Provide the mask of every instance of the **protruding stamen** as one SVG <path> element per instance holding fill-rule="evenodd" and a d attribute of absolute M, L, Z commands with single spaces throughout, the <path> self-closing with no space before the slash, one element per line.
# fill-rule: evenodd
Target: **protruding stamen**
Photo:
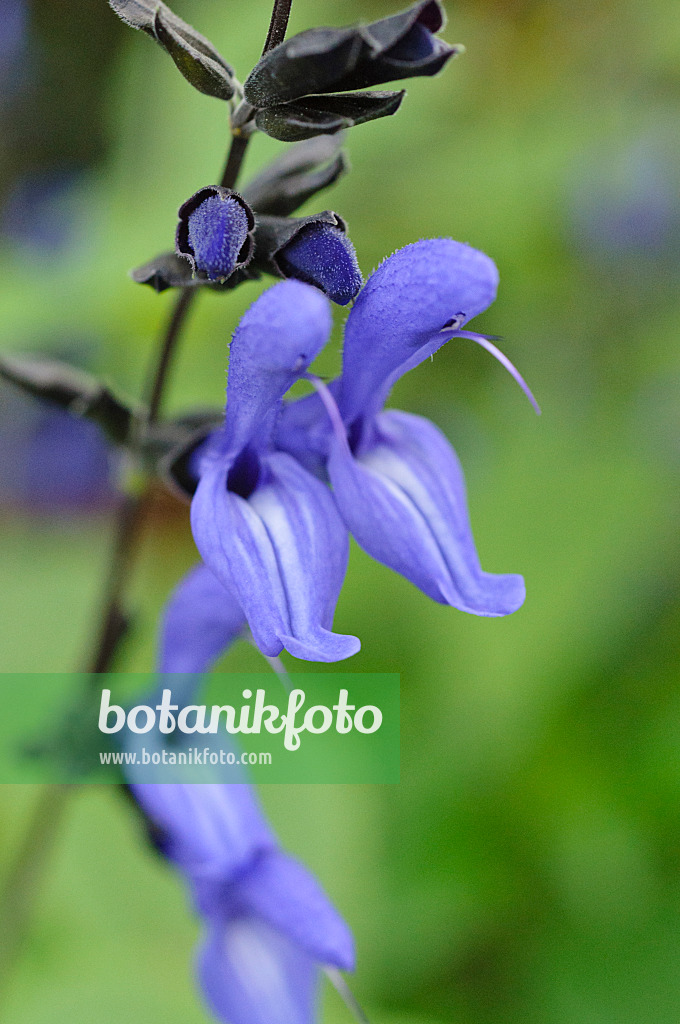
<path fill-rule="evenodd" d="M 273 657 L 264 655 L 266 660 L 276 675 L 287 694 L 290 694 L 292 690 L 292 683 L 289 675 L 280 657 Z"/>
<path fill-rule="evenodd" d="M 325 408 L 331 422 L 334 434 L 336 438 L 344 447 L 349 455 L 351 452 L 345 426 L 337 404 L 329 388 L 320 378 L 312 374 L 308 373 L 304 376 L 310 382 L 317 392 Z"/>
<path fill-rule="evenodd" d="M 331 967 L 324 968 L 327 977 L 359 1024 L 370 1024 L 370 1021 L 355 997 L 341 972 L 337 968 Z"/>
<path fill-rule="evenodd" d="M 454 337 L 460 337 L 469 339 L 474 341 L 495 357 L 519 385 L 529 400 L 537 414 L 541 415 L 541 410 L 531 390 L 519 372 L 513 364 L 503 352 L 493 344 L 489 337 L 469 331 L 457 331 Z"/>

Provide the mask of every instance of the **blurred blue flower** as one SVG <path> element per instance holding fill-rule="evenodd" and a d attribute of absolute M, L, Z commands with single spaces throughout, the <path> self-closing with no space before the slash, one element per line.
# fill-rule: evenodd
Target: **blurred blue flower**
<path fill-rule="evenodd" d="M 26 45 L 28 16 L 25 0 L 0 0 L 0 105 L 15 92 L 21 77 L 21 64 Z"/>
<path fill-rule="evenodd" d="M 0 501 L 45 514 L 87 512 L 107 508 L 113 500 L 114 490 L 111 481 L 115 457 L 96 425 L 73 417 L 67 412 L 20 395 L 9 385 L 0 385 Z"/>
<path fill-rule="evenodd" d="M 577 244 L 587 257 L 599 260 L 606 259 L 609 265 L 634 261 L 639 265 L 663 260 L 676 262 L 680 249 L 680 206 L 677 161 L 670 150 L 665 132 L 653 131 L 630 141 L 624 149 L 614 150 L 601 148 L 580 163 L 572 186 L 570 199 L 571 231 Z"/>
<path fill-rule="evenodd" d="M 355 958 L 351 932 L 309 871 L 282 850 L 259 806 L 253 787 L 245 783 L 212 782 L 221 769 L 207 768 L 204 783 L 137 783 L 130 774 L 130 790 L 151 825 L 154 846 L 183 873 L 205 930 L 197 962 L 200 985 L 212 1012 L 226 1024 L 313 1024 L 317 1019 L 317 992 L 322 967 L 353 971 Z M 246 622 L 233 592 L 220 583 L 204 565 L 193 569 L 179 585 L 165 609 L 159 640 L 158 662 L 160 673 L 173 673 L 173 694 L 193 700 L 200 677 L 241 632 Z M 162 675 L 159 690 L 165 685 Z"/>
<path fill-rule="evenodd" d="M 198 565 L 191 570 L 176 587 L 163 612 L 160 635 L 158 665 L 160 673 L 202 674 L 211 669 L 215 662 L 246 629 L 246 620 L 236 595 L 232 588 L 219 581 L 205 565 Z"/>
<path fill-rule="evenodd" d="M 303 375 L 328 338 L 332 322 L 328 300 L 317 289 L 298 281 L 283 281 L 264 293 L 245 314 L 232 341 L 227 389 L 227 407 L 224 428 L 213 435 L 201 458 L 199 484 L 192 503 L 191 518 L 195 541 L 206 565 L 239 602 L 260 651 L 276 657 L 284 647 L 296 657 L 318 661 L 337 661 L 358 652 L 360 642 L 354 637 L 331 633 L 332 619 L 345 574 L 348 555 L 348 537 L 327 486 L 305 470 L 294 457 L 273 447 L 272 434 L 285 392 Z"/>
<path fill-rule="evenodd" d="M 72 168 L 68 170 L 57 170 L 23 177 L 15 183 L 0 213 L 0 230 L 7 240 L 27 250 L 32 258 L 41 260 L 61 255 L 74 242 L 77 232 L 75 215 L 78 207 L 78 197 L 77 190 L 82 181 L 81 173 Z"/>
<path fill-rule="evenodd" d="M 188 882 L 205 930 L 198 961 L 200 985 L 214 1015 L 226 1024 L 311 1024 L 316 1018 L 316 996 L 321 966 L 347 970 L 355 968 L 352 934 L 315 879 L 300 863 L 282 851 L 262 814 L 251 786 L 244 784 L 134 784 L 129 789 L 154 827 L 155 840 L 162 853 L 180 869 Z"/>

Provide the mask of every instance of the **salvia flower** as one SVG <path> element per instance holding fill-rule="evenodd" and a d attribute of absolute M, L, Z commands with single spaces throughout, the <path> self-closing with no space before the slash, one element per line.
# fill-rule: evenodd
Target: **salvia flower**
<path fill-rule="evenodd" d="M 159 657 L 159 672 L 166 673 L 200 674 L 209 670 L 219 657 L 246 628 L 245 617 L 233 590 L 221 583 L 205 565 L 198 565 L 191 570 L 178 585 L 166 606 L 162 620 Z"/>
<path fill-rule="evenodd" d="M 463 473 L 450 443 L 428 419 L 382 408 L 396 380 L 454 338 L 472 338 L 496 356 L 535 401 L 516 370 L 488 338 L 466 329 L 466 324 L 494 301 L 498 283 L 497 267 L 485 253 L 450 239 L 431 239 L 409 245 L 385 261 L 361 290 L 346 323 L 342 375 L 327 387 L 317 380 L 318 393 L 285 405 L 281 402 L 288 388 L 303 375 L 330 335 L 329 303 L 319 291 L 300 282 L 284 281 L 262 295 L 245 315 L 233 338 L 229 370 L 225 426 L 207 439 L 193 467 L 199 480 L 192 504 L 192 528 L 205 566 L 182 583 L 170 605 L 165 630 L 167 650 L 181 634 L 181 617 L 201 628 L 202 670 L 212 664 L 246 621 L 260 650 L 270 657 L 284 649 L 305 660 L 336 661 L 358 651 L 358 639 L 329 632 L 347 563 L 347 530 L 372 557 L 405 576 L 434 600 L 482 616 L 505 616 L 520 607 L 526 593 L 521 575 L 487 573 L 481 568 L 470 526 Z"/>
<path fill-rule="evenodd" d="M 317 990 L 321 967 L 352 970 L 354 966 L 353 940 L 349 929 L 314 878 L 300 863 L 282 851 L 262 814 L 251 786 L 244 784 L 135 784 L 129 788 L 153 827 L 155 844 L 187 879 L 205 932 L 198 960 L 198 974 L 203 993 L 216 1018 L 226 1024 L 312 1024 L 316 1019 Z"/>
<path fill-rule="evenodd" d="M 351 932 L 313 876 L 282 849 L 261 810 L 254 789 L 245 782 L 225 784 L 209 777 L 201 784 L 136 782 L 131 774 L 129 788 L 146 819 L 154 846 L 185 876 L 204 929 L 197 967 L 202 993 L 216 1017 L 225 1024 L 313 1024 L 317 1019 L 317 995 L 321 969 L 354 970 L 355 954 Z M 159 641 L 158 667 L 161 673 L 172 673 L 175 694 L 184 687 L 177 674 L 185 674 L 185 690 L 192 694 L 198 678 L 237 637 L 246 623 L 233 590 L 221 584 L 204 564 L 189 571 L 165 608 Z M 215 777 L 221 769 L 212 767 L 205 770 Z"/>
<path fill-rule="evenodd" d="M 244 316 L 235 333 L 231 347 L 225 427 L 213 435 L 202 454 L 199 468 L 200 480 L 191 507 L 193 535 L 204 562 L 222 584 L 235 594 L 258 646 L 265 655 L 276 656 L 285 647 L 292 655 L 309 660 L 334 661 L 349 657 L 360 648 L 357 638 L 331 633 L 332 618 L 344 578 L 348 555 L 348 536 L 327 486 L 306 471 L 292 455 L 275 449 L 271 439 L 284 394 L 303 375 L 328 338 L 331 326 L 329 302 L 317 289 L 298 281 L 283 281 L 262 295 Z"/>
<path fill-rule="evenodd" d="M 346 305 L 355 297 L 363 282 L 354 247 L 349 239 L 345 222 L 331 210 L 322 213 L 298 218 L 257 215 L 255 237 L 256 249 L 254 264 L 265 271 L 286 278 L 295 278 L 317 287 L 336 303 Z"/>
<path fill-rule="evenodd" d="M 190 262 L 193 273 L 212 282 L 226 280 L 237 270 L 244 268 L 252 258 L 254 247 L 253 235 L 254 217 L 250 208 L 240 195 L 232 190 L 215 186 L 211 186 L 200 189 L 181 206 L 179 212 L 179 221 L 176 233 L 176 253 Z"/>
<path fill-rule="evenodd" d="M 405 576 L 433 599 L 478 615 L 495 616 L 511 613 L 523 604 L 525 593 L 523 578 L 512 574 L 491 575 L 481 569 L 469 523 L 464 478 L 455 453 L 444 436 L 427 419 L 382 408 L 394 382 L 453 338 L 472 338 L 494 353 L 527 390 L 516 370 L 486 337 L 463 330 L 464 324 L 493 303 L 499 278 L 493 261 L 480 251 L 449 239 L 433 239 L 409 245 L 384 262 L 370 278 L 355 303 L 346 325 L 342 376 L 327 389 L 320 385 L 322 402 L 315 395 L 289 406 L 279 425 L 276 442 L 317 473 L 326 469 L 343 522 L 368 554 Z"/>

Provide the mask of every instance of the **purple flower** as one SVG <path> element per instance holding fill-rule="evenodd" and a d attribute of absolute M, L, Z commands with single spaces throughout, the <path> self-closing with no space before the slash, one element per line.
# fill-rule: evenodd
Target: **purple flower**
<path fill-rule="evenodd" d="M 24 0 L 0 0 L 0 83 L 3 87 L 0 99 L 0 107 L 7 96 L 8 91 L 13 92 L 16 85 L 21 61 L 26 49 L 28 12 Z"/>
<path fill-rule="evenodd" d="M 417 242 L 393 254 L 370 278 L 353 307 L 346 326 L 342 376 L 327 389 L 288 407 L 277 430 L 277 443 L 317 473 L 325 463 L 340 514 L 360 545 L 374 558 L 405 576 L 433 599 L 482 616 L 510 614 L 522 605 L 525 595 L 523 577 L 510 574 L 494 575 L 481 570 L 469 522 L 464 479 L 457 457 L 444 436 L 428 420 L 401 412 L 381 410 L 394 382 L 455 336 L 476 340 L 500 359 L 532 397 L 516 370 L 486 337 L 462 330 L 466 323 L 494 302 L 499 273 L 490 257 L 466 245 L 445 238 Z"/>
<path fill-rule="evenodd" d="M 161 673 L 201 674 L 207 672 L 232 643 L 246 629 L 246 621 L 233 589 L 221 583 L 205 565 L 198 565 L 191 570 L 177 586 L 164 610 L 160 636 L 158 666 Z"/>
<path fill-rule="evenodd" d="M 108 508 L 114 499 L 112 480 L 116 461 L 115 456 L 95 425 L 85 420 L 75 418 L 65 411 L 24 396 L 7 386 L 0 385 L 0 503 L 16 504 L 27 509 L 48 515 L 96 512 Z"/>
<path fill-rule="evenodd" d="M 355 962 L 351 933 L 314 878 L 296 860 L 281 851 L 259 808 L 253 791 L 248 785 L 222 785 L 143 784 L 131 786 L 132 793 L 155 828 L 161 850 L 186 876 L 205 929 L 197 966 L 201 987 L 212 1012 L 226 1024 L 311 1024 L 316 1018 L 316 995 L 320 966 L 352 971 Z"/>
<path fill-rule="evenodd" d="M 360 642 L 354 637 L 331 633 L 333 614 L 345 574 L 348 554 L 348 536 L 327 486 L 304 469 L 292 455 L 275 449 L 271 439 L 284 394 L 303 375 L 330 335 L 331 320 L 328 300 L 314 287 L 292 280 L 279 283 L 260 297 L 244 316 L 232 341 L 227 391 L 227 407 L 224 428 L 212 437 L 201 460 L 199 484 L 192 503 L 191 517 L 194 537 L 205 564 L 238 601 L 258 646 L 265 655 L 277 656 L 284 647 L 294 656 L 315 661 L 338 661 L 357 652 Z"/>

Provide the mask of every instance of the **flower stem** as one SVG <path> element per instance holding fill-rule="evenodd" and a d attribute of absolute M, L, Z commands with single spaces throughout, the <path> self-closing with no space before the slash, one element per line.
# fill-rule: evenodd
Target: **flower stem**
<path fill-rule="evenodd" d="M 275 0 L 272 16 L 266 41 L 263 50 L 263 56 L 271 49 L 283 42 L 286 33 L 292 5 L 292 0 Z"/>
<path fill-rule="evenodd" d="M 119 509 L 114 542 L 105 594 L 102 621 L 89 669 L 93 674 L 109 671 L 127 629 L 127 618 L 122 606 L 122 596 L 133 561 L 141 526 L 149 496 L 148 485 L 140 494 L 126 496 Z M 158 421 L 175 353 L 198 289 L 189 287 L 181 290 L 176 300 L 161 341 L 158 357 L 147 385 L 148 401 L 147 411 L 141 426 L 146 427 Z M 221 180 L 223 187 L 234 187 L 238 178 L 249 140 L 249 135 L 233 135 Z"/>
<path fill-rule="evenodd" d="M 49 857 L 57 834 L 57 826 L 66 803 L 66 797 L 71 787 L 62 785 L 49 785 L 42 788 L 32 812 L 32 816 L 12 868 L 5 878 L 0 899 L 0 919 L 2 923 L 2 942 L 0 946 L 0 993 L 4 996 L 8 977 L 13 967 L 26 930 L 33 893 Z"/>

